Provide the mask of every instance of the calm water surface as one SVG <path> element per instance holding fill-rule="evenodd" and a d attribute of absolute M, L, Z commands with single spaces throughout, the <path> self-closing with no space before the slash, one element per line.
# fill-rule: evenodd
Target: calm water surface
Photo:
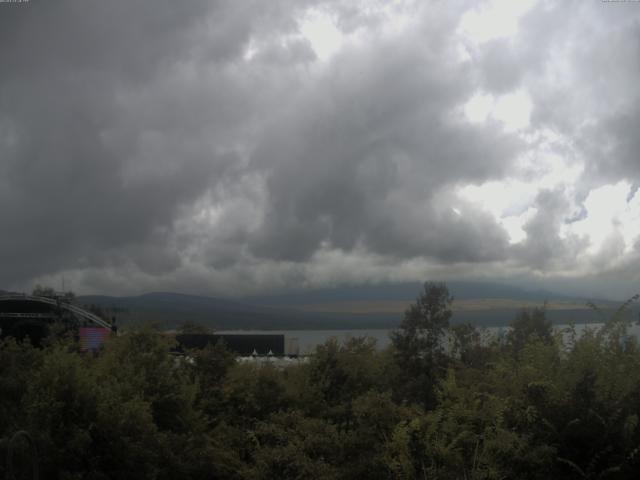
<path fill-rule="evenodd" d="M 335 338 L 338 342 L 343 342 L 355 337 L 370 337 L 376 340 L 376 344 L 379 349 L 384 349 L 391 343 L 389 335 L 393 330 L 391 329 L 354 329 L 352 330 L 223 330 L 216 332 L 222 334 L 285 334 L 285 349 L 286 353 L 292 353 L 297 346 L 301 355 L 312 353 L 318 345 L 322 344 L 331 338 Z M 487 337 L 494 335 L 504 335 L 508 331 L 508 327 L 490 327 L 479 330 Z M 603 324 L 593 323 L 591 324 L 576 324 L 576 330 L 579 334 L 586 328 L 599 328 Z M 639 336 L 640 334 L 640 326 L 633 324 L 629 329 L 629 334 Z M 555 325 L 554 329 L 566 329 L 569 325 Z"/>

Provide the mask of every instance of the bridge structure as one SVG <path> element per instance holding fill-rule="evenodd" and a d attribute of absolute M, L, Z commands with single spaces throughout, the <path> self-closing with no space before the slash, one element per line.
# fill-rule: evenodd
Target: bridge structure
<path fill-rule="evenodd" d="M 9 334 L 20 337 L 24 336 L 24 330 L 28 328 L 30 336 L 44 337 L 49 325 L 58 320 L 70 317 L 76 321 L 92 326 L 106 328 L 111 330 L 112 325 L 97 315 L 71 303 L 68 299 L 61 296 L 53 297 L 38 296 L 23 294 L 2 294 L 0 298 L 0 337 Z"/>

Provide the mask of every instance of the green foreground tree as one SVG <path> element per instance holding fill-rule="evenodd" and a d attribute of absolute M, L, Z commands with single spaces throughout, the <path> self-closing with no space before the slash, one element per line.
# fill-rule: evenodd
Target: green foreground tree
<path fill-rule="evenodd" d="M 111 339 L 100 354 L 81 353 L 73 338 L 52 339 L 39 348 L 10 339 L 0 340 L 0 479 L 6 476 L 7 439 L 25 430 L 38 446 L 41 478 L 66 479 L 309 479 L 457 479 L 480 480 L 509 479 L 545 480 L 550 478 L 635 480 L 640 470 L 640 347 L 636 338 L 626 334 L 626 321 L 621 315 L 578 335 L 575 328 L 561 334 L 551 331 L 546 319 L 535 311 L 517 316 L 509 340 L 482 338 L 472 326 L 448 327 L 452 299 L 445 284 L 427 284 L 416 303 L 409 308 L 390 348 L 380 351 L 370 340 L 358 338 L 342 343 L 331 340 L 319 346 L 310 360 L 284 367 L 239 362 L 221 343 L 181 356 L 171 355 L 172 337 L 149 327 L 133 328 Z"/>
<path fill-rule="evenodd" d="M 443 345 L 443 341 L 452 313 L 451 308 L 453 300 L 445 283 L 425 282 L 423 290 L 415 302 L 406 311 L 398 330 L 394 331 L 391 335 L 395 359 L 399 367 L 400 374 L 398 378 L 397 391 L 405 398 L 420 403 L 426 407 L 433 407 L 435 400 L 435 388 L 439 379 L 444 376 L 446 360 Z"/>

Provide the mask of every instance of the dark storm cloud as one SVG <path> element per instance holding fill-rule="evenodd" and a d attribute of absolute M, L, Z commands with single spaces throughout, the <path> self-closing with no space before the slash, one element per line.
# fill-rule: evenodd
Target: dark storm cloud
<path fill-rule="evenodd" d="M 270 168 L 268 179 L 269 202 L 264 224 L 251 240 L 252 250 L 259 256 L 300 261 L 307 260 L 323 243 L 348 251 L 361 243 L 374 252 L 403 257 L 429 256 L 448 261 L 478 261 L 501 257 L 507 237 L 488 216 L 457 216 L 452 211 L 453 205 L 438 199 L 458 182 L 478 182 L 503 174 L 509 167 L 509 161 L 518 150 L 518 142 L 488 127 L 472 126 L 451 116 L 451 112 L 471 95 L 474 87 L 465 66 L 447 61 L 450 51 L 434 52 L 421 49 L 423 37 L 416 32 L 408 38 L 375 44 L 367 51 L 343 58 L 317 82 L 314 96 L 302 98 L 274 123 L 276 131 L 269 131 L 253 157 L 257 168 Z M 446 45 L 448 38 L 444 35 L 441 42 Z"/>
<path fill-rule="evenodd" d="M 565 192 L 559 189 L 557 190 L 544 190 L 539 193 L 536 199 L 535 204 L 537 211 L 533 218 L 525 224 L 524 230 L 527 234 L 526 240 L 512 248 L 519 260 L 532 269 L 540 271 L 550 271 L 570 265 L 575 261 L 575 256 L 587 245 L 584 240 L 575 236 L 561 237 L 561 226 L 569 221 L 566 217 L 569 207 Z"/>
<path fill-rule="evenodd" d="M 491 218 L 481 215 L 458 218 L 438 196 L 446 194 L 446 187 L 461 181 L 479 181 L 504 171 L 517 144 L 501 135 L 451 118 L 451 111 L 465 101 L 475 88 L 463 66 L 447 60 L 446 43 L 455 26 L 456 16 L 426 19 L 434 28 L 364 47 L 335 61 L 330 69 L 309 82 L 295 68 L 317 60 L 308 40 L 295 36 L 301 2 L 186 2 L 32 2 L 19 8 L 3 6 L 0 18 L 0 60 L 4 72 L 0 80 L 0 199 L 5 206 L 0 219 L 6 234 L 1 236 L 2 282 L 16 283 L 61 270 L 121 269 L 124 275 L 133 268 L 152 276 L 178 271 L 185 261 L 198 261 L 218 271 L 250 258 L 307 260 L 320 248 L 354 249 L 358 246 L 395 257 L 430 256 L 446 261 L 498 259 L 506 237 Z M 211 231 L 188 226 L 189 211 L 206 192 L 213 205 L 222 209 L 224 225 Z M 349 32 L 380 20 L 343 9 L 337 12 L 337 24 Z M 243 187 L 254 170 L 266 196 L 243 201 Z M 241 62 L 246 50 L 257 40 L 259 48 L 249 64 Z M 255 206 L 265 198 L 268 202 L 261 213 Z M 461 241 L 447 241 L 452 232 Z"/>
<path fill-rule="evenodd" d="M 584 240 L 562 234 L 563 225 L 585 218 L 583 201 L 597 182 L 638 177 L 639 100 L 634 92 L 638 68 L 638 22 L 630 15 L 610 10 L 602 20 L 593 4 L 540 2 L 521 19 L 518 35 L 467 46 L 468 59 L 460 54 L 459 20 L 473 2 L 408 2 L 376 10 L 376 2 L 298 1 L 41 1 L 0 5 L 0 259 L 0 288 L 72 272 L 80 288 L 124 292 L 157 289 L 209 292 L 330 282 L 343 278 L 372 280 L 421 275 L 421 265 L 459 273 L 461 268 L 547 272 L 574 267 L 585 247 Z M 494 122 L 470 123 L 464 116 L 464 104 L 477 93 L 505 94 L 523 88 L 530 93 L 534 105 L 529 131 L 546 128 L 572 140 L 554 146 L 555 154 L 585 162 L 585 172 L 575 189 L 542 191 L 534 203 L 539 212 L 523 227 L 529 238 L 516 246 L 493 215 L 457 195 L 457 188 L 518 175 L 517 161 L 534 143 Z M 310 11 L 328 18 L 350 38 L 330 59 L 323 59 L 311 40 L 300 33 Z M 403 16 L 405 24 L 394 29 L 395 14 Z M 613 238 L 609 251 L 620 251 Z M 536 181 L 535 167 L 527 180 Z"/>
<path fill-rule="evenodd" d="M 581 138 L 580 146 L 591 160 L 588 166 L 590 175 L 602 181 L 615 181 L 621 179 L 627 179 L 634 183 L 640 182 L 640 138 L 637 134 L 640 130 L 640 97 L 620 111 L 614 113 L 600 120 L 597 124 L 586 127 Z M 640 74 L 640 49 L 638 55 L 638 71 Z M 640 31 L 637 40 L 640 45 Z"/>
<path fill-rule="evenodd" d="M 595 185 L 622 179 L 634 179 L 638 177 L 640 165 L 636 155 L 638 143 L 635 133 L 640 125 L 640 97 L 637 87 L 637 79 L 640 72 L 640 9 L 606 2 L 540 2 L 522 21 L 520 60 L 515 68 L 524 76 L 523 83 L 529 87 L 534 99 L 533 124 L 539 128 L 550 128 L 559 133 L 569 136 L 586 166 L 585 183 Z M 506 49 L 501 49 L 501 57 L 512 56 Z M 491 70 L 491 62 L 486 62 L 487 67 Z"/>
<path fill-rule="evenodd" d="M 478 53 L 477 60 L 481 66 L 479 70 L 480 74 L 480 80 L 482 87 L 488 91 L 496 93 L 507 93 L 519 86 L 525 71 L 521 64 L 521 56 L 522 52 L 519 52 L 512 39 L 501 39 L 491 41 Z"/>
<path fill-rule="evenodd" d="M 0 79 L 0 200 L 4 207 L 0 219 L 6 234 L 0 237 L 1 263 L 0 282 L 16 282 L 60 270 L 132 264 L 146 272 L 157 273 L 173 269 L 181 263 L 173 239 L 175 218 L 205 192 L 238 175 L 242 130 L 261 102 L 254 83 L 232 71 L 234 63 L 243 53 L 253 31 L 288 31 L 296 26 L 288 14 L 287 2 L 257 3 L 196 1 L 183 5 L 176 2 L 112 2 L 86 1 L 41 2 L 36 0 L 24 5 L 2 5 L 0 17 L 0 63 L 4 71 Z"/>
<path fill-rule="evenodd" d="M 141 2 L 33 2 L 23 5 L 3 5 L 0 14 L 0 64 L 4 67 L 0 83 L 0 143 L 1 166 L 0 197 L 3 207 L 0 220 L 5 234 L 0 236 L 2 259 L 1 282 L 13 282 L 62 268 L 91 266 L 112 261 L 111 252 L 123 247 L 149 245 L 150 249 L 162 249 L 166 230 L 180 204 L 191 202 L 234 159 L 198 148 L 189 148 L 190 135 L 178 135 L 179 121 L 173 114 L 161 115 L 167 123 L 155 138 L 144 122 L 128 126 L 132 129 L 114 140 L 113 133 L 129 114 L 118 101 L 121 95 L 142 89 L 166 68 L 193 49 L 193 35 L 203 14 L 209 13 L 210 2 L 192 2 L 181 7 L 175 2 L 158 2 L 152 8 Z M 165 163 L 180 162 L 169 175 L 160 174 L 163 158 L 152 158 L 154 176 L 128 179 L 125 173 L 144 155 L 163 157 Z M 238 48 L 238 40 L 228 40 L 226 45 L 218 44 L 217 52 L 222 58 Z"/>

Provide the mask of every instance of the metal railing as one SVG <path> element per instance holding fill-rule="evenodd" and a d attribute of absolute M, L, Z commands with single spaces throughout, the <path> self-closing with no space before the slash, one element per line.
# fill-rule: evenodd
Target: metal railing
<path fill-rule="evenodd" d="M 28 301 L 37 302 L 57 307 L 68 311 L 83 319 L 94 323 L 104 328 L 111 329 L 111 324 L 107 322 L 98 316 L 83 309 L 77 306 L 67 302 L 62 299 L 36 296 L 24 294 L 10 294 L 8 295 L 0 295 L 0 302 L 5 301 Z"/>

